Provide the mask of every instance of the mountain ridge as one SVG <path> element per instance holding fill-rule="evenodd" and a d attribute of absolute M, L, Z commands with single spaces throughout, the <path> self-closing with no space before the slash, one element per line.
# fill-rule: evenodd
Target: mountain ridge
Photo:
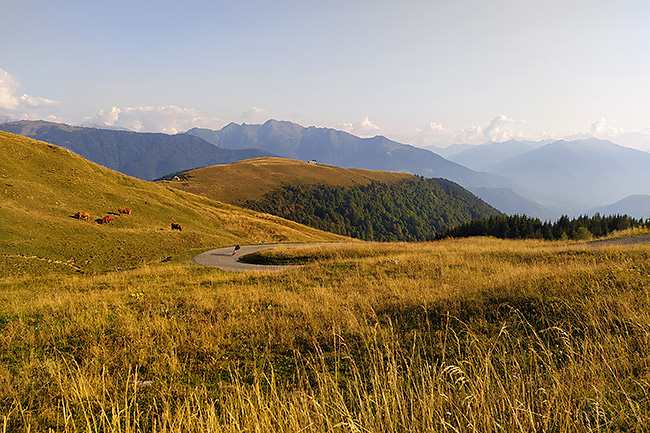
<path fill-rule="evenodd" d="M 347 186 L 366 185 L 374 181 L 388 183 L 413 178 L 412 174 L 360 169 L 347 169 L 329 165 L 308 163 L 303 161 L 274 157 L 266 157 L 239 161 L 229 164 L 204 167 L 180 173 L 178 181 L 169 178 L 157 182 L 198 195 L 202 195 L 221 202 L 242 206 L 246 201 L 261 199 L 263 195 L 284 185 L 293 184 L 328 184 L 334 186 Z"/>
<path fill-rule="evenodd" d="M 569 141 L 559 140 L 486 168 L 492 173 L 507 177 L 522 187 L 534 193 L 538 198 L 543 196 L 579 202 L 583 204 L 565 213 L 581 212 L 592 207 L 615 202 L 627 196 L 635 194 L 650 194 L 650 153 L 621 146 L 606 140 L 593 139 Z"/>
<path fill-rule="evenodd" d="M 428 177 L 443 177 L 465 186 L 508 187 L 514 186 L 507 180 L 491 174 L 479 173 L 444 158 L 430 151 L 406 144 L 399 143 L 382 136 L 367 138 L 358 137 L 346 132 L 328 128 L 306 127 L 287 121 L 279 121 L 272 119 L 262 124 L 252 125 L 231 123 L 220 130 L 213 130 L 201 128 L 192 128 L 185 133 L 198 136 L 222 148 L 239 149 L 246 147 L 260 148 L 278 156 L 305 161 L 312 160 L 345 168 L 358 168 L 374 170 L 404 171 Z M 279 134 L 283 131 L 289 133 Z"/>
<path fill-rule="evenodd" d="M 312 160 L 345 168 L 356 168 L 400 172 L 405 172 L 430 178 L 444 178 L 456 183 L 467 189 L 477 191 L 480 197 L 498 209 L 505 202 L 500 199 L 504 195 L 484 193 L 489 189 L 510 189 L 507 206 L 521 213 L 530 208 L 529 200 L 522 196 L 517 185 L 508 179 L 494 174 L 475 171 L 449 160 L 431 151 L 391 140 L 383 136 L 368 138 L 357 137 L 349 133 L 329 128 L 305 127 L 286 121 L 279 121 L 271 119 L 263 124 L 252 125 L 231 123 L 220 130 L 193 128 L 185 133 L 196 135 L 220 147 L 239 149 L 246 146 L 261 148 L 277 156 L 306 161 Z M 281 131 L 289 131 L 286 136 L 281 135 Z"/>
<path fill-rule="evenodd" d="M 637 218 L 650 219 L 650 195 L 637 194 L 628 196 L 615 203 L 590 209 L 587 213 L 588 215 L 598 213 L 602 215 L 622 215 L 626 214 L 632 217 Z"/>
<path fill-rule="evenodd" d="M 238 160 L 271 155 L 267 152 L 254 149 L 234 150 L 220 149 L 200 138 L 184 134 L 171 135 L 159 133 L 145 133 L 81 127 L 43 121 L 18 121 L 0 125 L 0 130 L 51 143 L 69 150 L 87 159 L 103 166 L 140 179 L 153 180 L 174 172 L 210 165 L 232 162 Z"/>
<path fill-rule="evenodd" d="M 516 156 L 524 154 L 541 146 L 539 143 L 530 141 L 521 141 L 512 139 L 504 142 L 490 142 L 480 145 L 474 146 L 455 154 L 447 156 L 447 159 L 458 163 L 474 170 L 481 171 L 485 171 L 491 166 Z"/>

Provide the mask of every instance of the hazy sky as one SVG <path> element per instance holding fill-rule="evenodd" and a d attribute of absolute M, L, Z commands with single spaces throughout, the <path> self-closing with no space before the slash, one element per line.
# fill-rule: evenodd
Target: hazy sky
<path fill-rule="evenodd" d="M 327 1 L 240 0 L 226 1 L 90 1 L 0 0 L 2 15 L 0 30 L 0 120 L 30 118 L 78 124 L 108 124 L 143 131 L 181 132 L 195 126 L 217 129 L 231 122 L 261 123 L 270 118 L 317 126 L 343 129 L 362 136 L 382 135 L 413 145 L 473 143 L 514 138 L 534 139 L 595 136 L 650 150 L 650 1 L 553 0 Z"/>

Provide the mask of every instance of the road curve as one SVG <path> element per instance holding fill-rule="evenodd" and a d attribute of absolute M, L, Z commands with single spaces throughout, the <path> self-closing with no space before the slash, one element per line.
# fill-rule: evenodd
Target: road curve
<path fill-rule="evenodd" d="M 323 245 L 323 243 L 305 243 L 301 244 L 297 243 L 295 244 L 277 244 L 247 245 L 241 246 L 237 252 L 233 255 L 234 247 L 228 247 L 207 251 L 196 256 L 192 261 L 202 266 L 215 267 L 228 271 L 278 271 L 292 268 L 297 265 L 261 265 L 245 263 L 238 258 L 241 256 L 262 250 L 271 248 L 280 247 L 286 248 L 300 246 L 308 246 Z"/>
<path fill-rule="evenodd" d="M 328 243 L 293 243 L 291 244 L 277 244 L 245 245 L 240 247 L 240 249 L 233 255 L 234 247 L 228 247 L 207 251 L 198 255 L 191 260 L 194 262 L 203 266 L 219 268 L 228 271 L 277 271 L 289 269 L 298 265 L 261 265 L 242 262 L 239 258 L 244 255 L 266 249 L 280 247 L 287 248 L 294 247 L 307 246 L 328 245 Z M 644 234 L 635 236 L 623 238 L 617 238 L 590 242 L 586 245 L 595 246 L 618 245 L 637 245 L 650 243 L 650 234 Z"/>

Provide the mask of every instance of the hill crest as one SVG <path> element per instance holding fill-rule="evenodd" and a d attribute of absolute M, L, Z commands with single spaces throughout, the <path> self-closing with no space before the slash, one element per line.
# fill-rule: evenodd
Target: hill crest
<path fill-rule="evenodd" d="M 350 169 L 283 158 L 265 157 L 238 161 L 230 164 L 205 167 L 185 172 L 180 175 L 181 181 L 167 180 L 159 181 L 160 183 L 192 193 L 205 196 L 221 202 L 235 204 L 242 204 L 249 200 L 258 200 L 265 194 L 283 185 L 296 184 L 326 184 L 336 186 L 347 186 L 366 185 L 373 181 L 384 182 L 393 182 L 398 180 L 414 178 L 412 174 L 360 169 Z"/>
<path fill-rule="evenodd" d="M 166 185 L 289 219 L 319 229 L 366 240 L 383 241 L 430 240 L 442 231 L 475 218 L 496 215 L 501 213 L 460 186 L 444 179 L 425 179 L 406 173 L 350 169 L 278 158 L 262 158 L 193 170 L 183 174 L 180 181 L 165 181 Z"/>

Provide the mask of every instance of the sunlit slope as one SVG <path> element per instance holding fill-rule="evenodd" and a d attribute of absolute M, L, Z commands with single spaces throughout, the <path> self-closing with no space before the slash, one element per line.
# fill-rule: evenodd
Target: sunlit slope
<path fill-rule="evenodd" d="M 339 239 L 335 236 L 267 215 L 258 214 L 177 190 L 135 179 L 92 163 L 65 149 L 16 135 L 0 132 L 0 149 L 3 155 L 0 162 L 0 276 L 44 271 L 49 269 L 77 271 L 119 269 L 167 259 L 171 256 L 186 254 L 191 249 L 222 246 L 240 243 L 288 241 L 315 241 Z M 79 211 L 88 212 L 91 216 L 89 221 L 75 219 L 74 214 Z M 114 221 L 110 224 L 99 224 L 97 219 L 113 213 Z M 132 208 L 131 216 L 118 215 L 118 208 Z M 171 222 L 182 224 L 182 232 L 171 230 Z"/>
<path fill-rule="evenodd" d="M 247 200 L 258 200 L 265 194 L 283 185 L 294 184 L 324 184 L 334 186 L 345 186 L 366 185 L 373 181 L 388 183 L 414 177 L 410 174 L 358 169 L 349 169 L 319 164 L 315 164 L 289 159 L 268 157 L 245 160 L 226 165 L 218 165 L 192 170 L 181 175 L 181 181 L 161 181 L 162 184 L 231 204 L 243 203 Z"/>

